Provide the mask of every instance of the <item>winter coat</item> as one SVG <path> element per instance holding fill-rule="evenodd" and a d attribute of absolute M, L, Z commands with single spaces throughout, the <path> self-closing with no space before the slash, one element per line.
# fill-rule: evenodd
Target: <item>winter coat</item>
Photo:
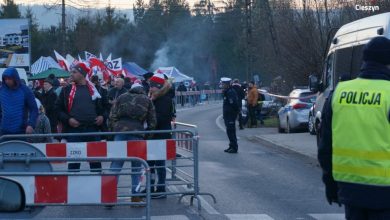
<path fill-rule="evenodd" d="M 58 112 L 58 118 L 61 123 L 62 121 L 63 131 L 65 134 L 70 127 L 69 122 L 68 122 L 71 117 L 68 111 L 68 103 L 69 95 L 71 91 L 72 85 L 68 85 L 68 86 L 62 88 L 61 92 L 56 101 L 55 107 L 57 112 Z M 97 116 L 101 116 L 105 117 L 105 110 L 101 100 L 98 98 L 94 100 L 93 100 L 95 107 L 94 111 L 96 111 Z"/>
<path fill-rule="evenodd" d="M 248 98 L 247 96 L 248 105 L 253 106 L 253 107 L 257 105 L 258 97 L 259 96 L 258 91 L 256 86 L 253 86 L 248 92 Z"/>
<path fill-rule="evenodd" d="M 130 131 L 140 131 L 144 130 L 144 123 L 146 120 L 147 126 L 147 130 L 151 130 L 155 128 L 157 122 L 156 118 L 156 114 L 154 106 L 151 100 L 147 96 L 144 92 L 144 88 L 140 86 L 132 89 L 128 92 L 118 97 L 116 102 L 113 106 L 111 110 L 109 119 L 111 128 L 113 132 Z"/>
<path fill-rule="evenodd" d="M 51 130 L 52 133 L 56 133 L 58 121 L 58 115 L 55 109 L 55 104 L 57 97 L 57 95 L 54 90 L 54 87 L 48 91 L 43 93 L 41 96 L 40 100 L 42 104 L 45 109 L 46 115 L 48 118 L 50 122 Z"/>
<path fill-rule="evenodd" d="M 24 134 L 27 126 L 35 128 L 36 122 L 38 115 L 38 110 L 33 93 L 30 88 L 20 82 L 19 74 L 15 71 L 9 71 L 5 70 L 2 76 L 2 85 L 0 89 L 0 125 L 2 134 Z M 13 79 L 16 84 L 16 88 L 10 88 L 6 85 L 5 81 L 5 77 L 9 77 Z"/>
<path fill-rule="evenodd" d="M 332 117 L 333 113 L 332 108 L 332 99 L 333 93 L 331 93 L 327 99 L 323 108 L 322 115 L 321 114 L 322 120 L 320 130 L 321 137 L 318 147 L 318 159 L 323 171 L 322 179 L 326 186 L 327 192 L 332 192 L 338 195 L 338 199 L 341 203 L 353 206 L 370 209 L 390 209 L 390 187 L 367 185 L 342 182 L 337 182 L 333 179 L 332 170 Z M 362 70 L 358 77 L 366 79 L 379 80 L 386 80 L 390 81 L 390 71 L 386 66 L 372 62 L 367 62 L 362 65 Z M 389 112 L 389 121 L 383 122 L 384 123 L 389 123 L 390 119 L 390 109 Z"/>

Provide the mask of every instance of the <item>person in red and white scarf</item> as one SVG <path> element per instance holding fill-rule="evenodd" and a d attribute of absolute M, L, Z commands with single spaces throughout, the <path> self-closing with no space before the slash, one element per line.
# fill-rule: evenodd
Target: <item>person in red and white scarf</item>
<path fill-rule="evenodd" d="M 83 63 L 79 63 L 73 66 L 72 66 L 70 71 L 72 84 L 69 85 L 63 88 L 56 102 L 56 108 L 59 115 L 59 119 L 63 125 L 63 133 L 78 133 L 97 132 L 107 116 L 106 112 L 100 100 L 101 97 L 95 87 L 86 77 L 91 70 Z M 99 141 L 99 136 L 74 136 L 72 137 L 66 137 L 66 142 L 82 142 Z M 92 171 L 99 171 L 101 168 L 101 163 L 97 162 L 91 162 L 90 167 Z M 68 170 L 78 170 L 80 167 L 80 163 L 68 163 Z"/>

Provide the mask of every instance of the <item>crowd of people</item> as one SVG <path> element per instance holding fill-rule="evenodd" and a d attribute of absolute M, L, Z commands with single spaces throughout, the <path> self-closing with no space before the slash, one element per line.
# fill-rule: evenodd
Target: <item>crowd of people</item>
<path fill-rule="evenodd" d="M 2 81 L 0 89 L 0 104 L 1 114 L 0 129 L 1 135 L 24 134 L 73 133 L 82 133 L 112 131 L 117 132 L 155 130 L 171 130 L 171 122 L 175 120 L 174 98 L 175 94 L 171 81 L 164 75 L 159 73 L 146 73 L 143 81 L 137 80 L 133 83 L 120 77 L 113 80 L 113 85 L 102 87 L 97 76 L 88 77 L 89 67 L 83 63 L 79 63 L 71 67 L 69 80 L 60 81 L 52 75 L 45 79 L 43 85 L 33 89 L 29 88 L 25 83 L 20 80 L 18 72 L 15 68 L 7 68 L 2 75 Z M 84 142 L 108 140 L 171 139 L 171 133 L 157 133 L 153 135 L 114 135 L 114 137 L 107 137 L 99 135 L 77 136 L 65 136 L 61 138 L 34 138 L 25 140 L 33 142 Z M 154 196 L 160 198 L 164 196 L 166 174 L 164 161 L 147 161 L 151 167 L 156 166 L 155 171 L 158 177 L 157 184 L 152 188 L 152 192 L 157 192 L 161 194 Z M 91 172 L 100 172 L 102 168 L 101 162 L 89 162 Z M 136 187 L 140 179 L 138 175 L 132 175 L 132 194 L 136 193 Z M 119 172 L 124 162 L 112 162 L 110 169 L 115 172 Z M 68 163 L 68 170 L 74 172 L 80 171 L 80 163 Z M 133 172 L 139 172 L 141 164 L 133 161 L 132 166 Z M 132 196 L 132 202 L 139 202 L 142 198 L 138 196 Z"/>

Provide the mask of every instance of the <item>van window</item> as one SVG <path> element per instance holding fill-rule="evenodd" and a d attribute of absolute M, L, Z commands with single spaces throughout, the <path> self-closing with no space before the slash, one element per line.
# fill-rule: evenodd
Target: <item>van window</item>
<path fill-rule="evenodd" d="M 324 79 L 323 77 L 324 88 L 327 88 L 332 85 L 332 81 L 333 65 L 333 57 L 334 57 L 333 53 L 328 56 L 324 70 Z"/>
<path fill-rule="evenodd" d="M 344 48 L 340 49 L 335 52 L 335 62 L 334 77 L 335 85 L 337 84 L 340 78 L 349 78 L 351 77 L 351 73 L 352 57 L 353 47 L 347 47 L 349 48 Z"/>
<path fill-rule="evenodd" d="M 360 69 L 362 65 L 363 61 L 363 50 L 365 45 L 361 45 L 354 47 L 353 50 L 352 66 L 351 73 L 351 79 L 353 79 L 357 77 L 360 72 Z"/>

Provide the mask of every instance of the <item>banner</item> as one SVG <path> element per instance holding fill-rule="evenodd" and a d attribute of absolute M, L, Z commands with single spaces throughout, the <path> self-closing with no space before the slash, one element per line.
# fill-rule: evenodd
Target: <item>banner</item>
<path fill-rule="evenodd" d="M 29 24 L 28 19 L 0 19 L 0 65 L 6 65 L 12 67 L 30 67 L 30 49 L 29 28 Z"/>

